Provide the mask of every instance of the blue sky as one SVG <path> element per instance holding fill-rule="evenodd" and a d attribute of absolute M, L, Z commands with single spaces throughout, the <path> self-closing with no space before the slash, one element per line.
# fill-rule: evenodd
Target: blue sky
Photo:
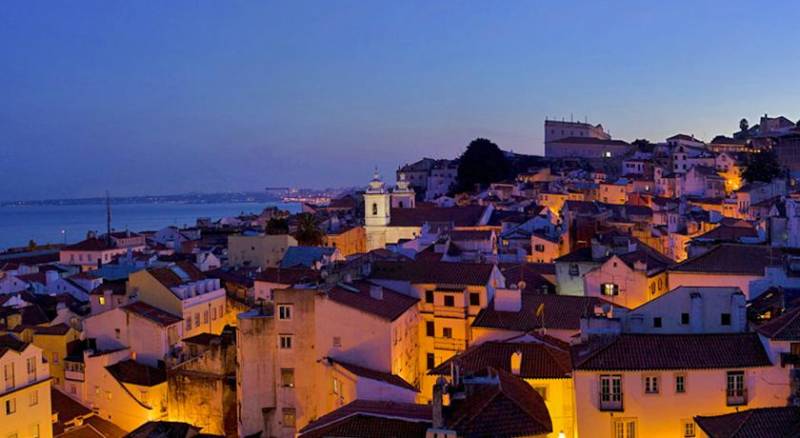
<path fill-rule="evenodd" d="M 603 123 L 615 137 L 630 140 L 644 136 L 656 142 L 679 131 L 709 139 L 718 133 L 730 134 L 743 116 L 754 122 L 763 112 L 800 118 L 800 56 L 795 55 L 800 39 L 800 3 L 719 1 L 685 2 L 595 1 L 591 2 L 363 1 L 216 1 L 124 2 L 120 1 L 42 2 L 26 0 L 0 2 L 0 200 L 102 195 L 106 188 L 119 195 L 197 191 L 257 190 L 268 185 L 325 187 L 366 183 L 375 164 L 385 174 L 422 156 L 455 157 L 473 137 L 486 136 L 504 148 L 527 153 L 542 153 L 543 118 L 573 117 Z"/>

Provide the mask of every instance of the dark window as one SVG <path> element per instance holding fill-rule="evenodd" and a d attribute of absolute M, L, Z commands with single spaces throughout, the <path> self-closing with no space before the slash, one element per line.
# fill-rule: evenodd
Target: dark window
<path fill-rule="evenodd" d="M 434 292 L 431 290 L 426 290 L 425 293 L 425 302 L 430 304 L 434 303 Z"/>
<path fill-rule="evenodd" d="M 662 326 L 662 318 L 660 317 L 654 317 L 653 320 L 653 327 L 656 328 L 661 328 Z"/>
<path fill-rule="evenodd" d="M 545 250 L 545 248 L 543 244 L 536 244 L 534 247 L 535 251 L 540 252 L 544 252 Z"/>
<path fill-rule="evenodd" d="M 570 264 L 569 269 L 569 275 L 572 276 L 578 276 L 579 274 L 579 268 L 578 264 Z"/>
<path fill-rule="evenodd" d="M 452 328 L 445 327 L 444 329 L 443 327 L 443 337 L 448 339 L 452 338 Z"/>
<path fill-rule="evenodd" d="M 377 203 L 373 203 L 372 206 L 372 215 L 375 216 L 378 214 L 378 208 Z"/>
<path fill-rule="evenodd" d="M 731 324 L 731 314 L 729 313 L 722 313 L 721 316 L 721 325 L 726 326 L 730 326 Z"/>
<path fill-rule="evenodd" d="M 689 313 L 682 313 L 681 316 L 681 324 L 686 325 L 688 325 L 690 322 L 690 318 Z"/>
<path fill-rule="evenodd" d="M 433 321 L 426 321 L 426 336 L 431 337 L 435 336 L 435 325 Z"/>
<path fill-rule="evenodd" d="M 470 305 L 473 306 L 480 306 L 480 294 L 478 293 L 470 293 L 469 297 Z"/>
<path fill-rule="evenodd" d="M 427 353 L 426 357 L 426 361 L 427 369 L 429 370 L 434 368 L 435 366 L 435 357 L 433 353 Z"/>
<path fill-rule="evenodd" d="M 450 307 L 451 307 L 455 306 L 454 301 L 454 296 L 450 295 L 445 295 L 444 298 L 444 305 Z"/>

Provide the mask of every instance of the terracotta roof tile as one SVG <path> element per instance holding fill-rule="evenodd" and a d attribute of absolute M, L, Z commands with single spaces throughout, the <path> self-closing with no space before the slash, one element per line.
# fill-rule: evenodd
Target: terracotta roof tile
<path fill-rule="evenodd" d="M 327 291 L 327 296 L 334 302 L 366 312 L 387 320 L 392 321 L 396 319 L 418 303 L 418 299 L 392 290 L 387 288 L 362 281 L 350 284 L 340 284 Z M 370 292 L 372 287 L 381 288 L 382 294 L 382 298 L 373 298 Z"/>
<path fill-rule="evenodd" d="M 134 314 L 151 321 L 163 327 L 175 324 L 183 320 L 182 318 L 160 309 L 141 301 L 136 301 L 121 307 L 123 311 Z"/>
<path fill-rule="evenodd" d="M 447 360 L 428 373 L 435 375 L 449 375 L 451 363 L 457 363 L 462 374 L 470 374 L 490 367 L 511 372 L 511 357 L 516 352 L 522 352 L 522 359 L 519 377 L 540 379 L 569 378 L 572 370 L 570 355 L 567 349 L 561 349 L 538 342 L 517 342 L 509 341 L 501 342 L 491 341 L 473 347 Z"/>
<path fill-rule="evenodd" d="M 781 315 L 757 327 L 756 330 L 763 335 L 771 339 L 775 340 L 796 341 L 800 340 L 800 307 L 795 307 Z"/>
<path fill-rule="evenodd" d="M 318 438 L 330 436 L 365 437 L 385 436 L 390 437 L 424 436 L 426 430 L 431 426 L 432 418 L 432 409 L 430 405 L 426 405 L 386 401 L 356 400 L 319 418 L 300 430 L 299 438 Z"/>
<path fill-rule="evenodd" d="M 407 281 L 413 284 L 425 283 L 454 284 L 484 286 L 488 284 L 494 268 L 493 264 L 451 262 L 423 262 L 409 261 L 405 262 L 377 261 L 372 264 L 371 278 L 379 279 Z"/>
<path fill-rule="evenodd" d="M 386 383 L 405 389 L 418 392 L 418 390 L 412 385 L 397 375 L 386 372 L 380 371 L 331 358 L 328 358 L 328 361 L 338 365 L 357 376 L 372 380 L 380 381 Z"/>
<path fill-rule="evenodd" d="M 783 438 L 796 437 L 800 430 L 800 408 L 793 406 L 775 407 L 751 409 L 728 414 L 713 416 L 695 416 L 695 423 L 711 438 Z"/>
<path fill-rule="evenodd" d="M 688 272 L 747 275 L 763 276 L 765 272 L 765 267 L 775 264 L 781 258 L 781 251 L 764 245 L 754 245 L 723 243 L 712 248 L 704 253 L 686 260 L 669 269 L 676 272 Z"/>
<path fill-rule="evenodd" d="M 120 382 L 151 387 L 166 382 L 166 373 L 165 369 L 152 367 L 129 359 L 106 367 L 109 373 Z"/>
<path fill-rule="evenodd" d="M 575 370 L 652 370 L 734 368 L 771 366 L 770 360 L 757 334 L 753 333 L 736 333 L 734 334 L 667 334 L 663 335 L 643 334 L 623 334 L 610 339 L 600 338 L 574 346 L 572 350 L 573 366 Z"/>
<path fill-rule="evenodd" d="M 464 227 L 478 225 L 485 209 L 484 207 L 478 206 L 466 206 L 464 207 L 452 207 L 448 208 L 432 207 L 426 207 L 395 209 L 391 210 L 390 226 L 395 227 L 420 227 L 426 223 L 433 222 L 452 223 L 456 226 Z"/>
<path fill-rule="evenodd" d="M 551 329 L 579 330 L 581 317 L 593 315 L 596 306 L 611 305 L 617 308 L 625 308 L 598 297 L 593 297 L 562 295 L 546 295 L 522 292 L 520 312 L 496 311 L 493 303 L 479 312 L 472 325 L 476 327 L 482 327 L 527 332 L 542 328 L 542 318 L 535 317 L 536 311 L 540 304 L 544 305 L 543 315 L 544 327 Z"/>

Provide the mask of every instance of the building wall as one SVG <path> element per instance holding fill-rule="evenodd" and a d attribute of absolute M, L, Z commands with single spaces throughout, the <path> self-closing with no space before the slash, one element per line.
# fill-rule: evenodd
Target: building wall
<path fill-rule="evenodd" d="M 228 252 L 229 264 L 234 265 L 242 265 L 257 266 L 262 268 L 273 267 L 277 266 L 280 262 L 289 246 L 297 246 L 298 242 L 295 238 L 289 235 L 264 235 L 252 236 L 232 235 L 228 237 Z"/>
<path fill-rule="evenodd" d="M 80 339 L 80 333 L 71 328 L 63 335 L 57 335 L 33 334 L 32 343 L 42 349 L 42 353 L 47 359 L 50 369 L 50 375 L 53 379 L 53 385 L 63 390 L 65 373 L 64 368 L 64 358 L 67 354 L 67 343 L 76 340 Z"/>
<path fill-rule="evenodd" d="M 47 363 L 42 361 L 42 352 L 40 348 L 30 345 L 20 353 L 13 350 L 7 351 L 0 359 L 0 436 L 5 437 L 15 436 L 22 437 L 31 437 L 38 431 L 39 436 L 43 438 L 52 438 L 52 414 L 50 394 L 51 388 L 51 381 L 49 377 L 49 367 Z M 5 380 L 5 370 L 13 366 L 14 373 L 13 385 Z M 15 412 L 7 414 L 6 405 L 9 401 L 15 405 Z M 34 373 L 29 373 L 27 368 L 29 358 L 34 362 Z"/>
<path fill-rule="evenodd" d="M 327 234 L 325 237 L 325 246 L 338 248 L 343 258 L 353 254 L 366 252 L 366 232 L 364 228 L 365 227 L 357 226 L 338 234 Z"/>
<path fill-rule="evenodd" d="M 694 273 L 688 272 L 670 271 L 668 274 L 669 288 L 671 290 L 681 286 L 696 287 L 713 286 L 723 286 L 738 287 L 745 295 L 749 299 L 753 298 L 750 294 L 751 284 L 762 276 L 742 275 Z"/>
<path fill-rule="evenodd" d="M 694 416 L 716 415 L 735 412 L 737 408 L 726 404 L 726 371 L 741 371 L 741 369 L 714 369 L 709 370 L 666 370 L 651 372 L 628 371 L 618 372 L 606 372 L 574 371 L 574 385 L 576 397 L 576 413 L 579 435 L 601 438 L 614 436 L 612 427 L 615 419 L 626 419 L 635 420 L 637 425 L 636 435 L 645 437 L 682 436 L 683 421 L 691 421 Z M 785 406 L 788 395 L 788 385 L 774 385 L 764 384 L 774 373 L 773 367 L 744 369 L 749 401 L 747 406 L 738 408 L 751 408 L 774 406 Z M 599 378 L 601 374 L 622 374 L 623 412 L 604 412 L 599 410 Z M 644 394 L 643 379 L 645 375 L 658 375 L 660 379 L 660 394 Z M 677 372 L 686 373 L 686 393 L 675 393 L 674 377 Z"/>
<path fill-rule="evenodd" d="M 630 308 L 637 307 L 662 294 L 668 290 L 668 282 L 665 274 L 658 275 L 653 277 L 648 277 L 645 271 L 632 269 L 615 255 L 597 268 L 587 273 L 584 277 L 584 290 L 586 296 L 595 296 L 603 298 L 620 305 Z M 619 286 L 619 296 L 606 296 L 601 293 L 601 285 L 605 283 L 612 283 Z"/>

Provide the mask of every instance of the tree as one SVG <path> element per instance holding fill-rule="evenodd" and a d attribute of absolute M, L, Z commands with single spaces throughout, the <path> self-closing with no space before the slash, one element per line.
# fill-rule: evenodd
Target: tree
<path fill-rule="evenodd" d="M 741 133 L 742 132 L 747 132 L 749 129 L 749 123 L 746 118 L 742 118 L 740 121 L 739 125 Z"/>
<path fill-rule="evenodd" d="M 748 160 L 747 167 L 743 174 L 744 178 L 750 182 L 758 181 L 769 182 L 775 178 L 784 174 L 783 169 L 778 160 L 775 152 L 770 150 L 759 153 L 752 154 Z"/>
<path fill-rule="evenodd" d="M 270 218 L 266 224 L 266 234 L 274 235 L 279 234 L 288 234 L 289 232 L 288 220 L 285 218 L 280 218 L 274 217 Z"/>
<path fill-rule="evenodd" d="M 311 214 L 307 213 L 301 213 L 298 218 L 297 231 L 296 229 L 295 237 L 300 245 L 307 246 L 321 246 L 324 242 L 324 234 L 320 228 L 315 217 Z"/>
<path fill-rule="evenodd" d="M 510 169 L 510 165 L 503 152 L 496 144 L 487 139 L 481 138 L 477 138 L 470 143 L 465 151 L 459 159 L 459 163 L 457 179 L 458 191 L 472 191 L 476 185 L 485 186 L 493 182 L 497 182 L 509 177 Z"/>

